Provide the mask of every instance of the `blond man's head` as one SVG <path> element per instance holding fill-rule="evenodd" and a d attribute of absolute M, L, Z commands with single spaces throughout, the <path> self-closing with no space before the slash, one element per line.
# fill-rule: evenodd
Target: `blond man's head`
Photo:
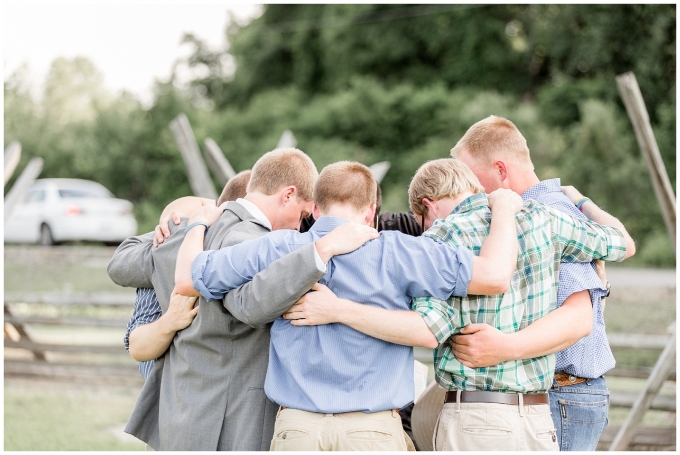
<path fill-rule="evenodd" d="M 456 159 L 444 158 L 426 162 L 420 167 L 412 179 L 408 190 L 410 207 L 415 216 L 425 217 L 428 213 L 428 207 L 423 203 L 423 199 L 434 201 L 449 198 L 455 198 L 468 191 L 475 194 L 485 191 L 477 178 L 467 165 Z"/>
<path fill-rule="evenodd" d="M 367 208 L 376 203 L 377 195 L 377 184 L 369 168 L 359 162 L 341 161 L 327 166 L 321 171 L 314 190 L 314 201 L 322 214 L 328 213 L 332 205 L 339 205 L 348 206 L 358 212 L 362 212 Z"/>
<path fill-rule="evenodd" d="M 526 140 L 514 124 L 510 120 L 492 115 L 472 125 L 465 134 L 451 150 L 451 157 L 456 158 L 462 158 L 467 155 L 481 165 L 491 165 L 497 159 L 507 160 L 518 166 L 533 169 L 528 146 Z"/>
<path fill-rule="evenodd" d="M 313 197 L 313 190 L 318 174 L 316 167 L 311 159 L 303 152 L 295 148 L 279 148 L 264 154 L 255 164 L 252 169 L 250 180 L 247 187 L 247 192 L 258 192 L 268 195 L 273 195 L 283 188 L 289 186 L 295 186 L 297 193 L 297 197 L 305 201 L 311 201 Z"/>
<path fill-rule="evenodd" d="M 232 201 L 245 197 L 247 188 L 251 175 L 251 170 L 244 170 L 229 179 L 222 192 L 217 202 L 218 206 L 225 202 Z"/>

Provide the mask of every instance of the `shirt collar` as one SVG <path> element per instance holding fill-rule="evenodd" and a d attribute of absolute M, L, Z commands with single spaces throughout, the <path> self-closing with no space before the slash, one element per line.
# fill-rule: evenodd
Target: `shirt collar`
<path fill-rule="evenodd" d="M 544 194 L 554 192 L 561 192 L 561 183 L 559 178 L 550 179 L 541 181 L 535 185 L 524 192 L 521 196 L 524 201 L 531 199 L 538 199 L 538 197 Z"/>
<path fill-rule="evenodd" d="M 345 223 L 349 222 L 349 220 L 344 218 L 329 216 L 323 216 L 318 219 L 315 222 L 309 230 L 314 232 L 321 236 L 325 235 L 337 227 Z"/>
<path fill-rule="evenodd" d="M 453 210 L 451 214 L 457 214 L 464 213 L 482 208 L 488 207 L 488 201 L 486 193 L 478 193 L 469 197 L 464 200 Z"/>
<path fill-rule="evenodd" d="M 255 218 L 259 221 L 266 227 L 272 230 L 272 226 L 269 220 L 259 208 L 253 203 L 249 201 L 242 198 L 238 198 L 235 202 L 240 204 Z"/>

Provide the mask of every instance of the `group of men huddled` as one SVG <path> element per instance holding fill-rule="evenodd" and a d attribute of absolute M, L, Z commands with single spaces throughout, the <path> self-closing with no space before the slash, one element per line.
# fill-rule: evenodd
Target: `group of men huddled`
<path fill-rule="evenodd" d="M 250 170 L 230 180 L 218 201 L 189 197 L 176 200 L 167 207 L 155 232 L 127 239 L 115 253 L 107 272 L 118 285 L 138 287 L 138 299 L 124 340 L 146 380 L 125 431 L 157 450 L 415 450 L 401 419 L 415 400 L 413 346 L 433 347 L 436 382 L 448 391 L 431 440 L 435 450 L 594 450 L 607 421 L 609 398 L 603 374 L 615 365 L 604 331 L 602 299 L 609 291 L 597 273 L 595 260 L 620 261 L 634 254 L 635 245 L 622 224 L 572 187 L 560 187 L 559 179 L 540 181 L 534 171 L 526 141 L 511 121 L 493 115 L 473 125 L 445 158 L 423 163 L 407 189 L 412 213 L 379 214 L 380 189 L 367 166 L 346 160 L 326 166 L 319 174 L 310 157 L 295 148 L 276 149 L 263 155 Z"/>

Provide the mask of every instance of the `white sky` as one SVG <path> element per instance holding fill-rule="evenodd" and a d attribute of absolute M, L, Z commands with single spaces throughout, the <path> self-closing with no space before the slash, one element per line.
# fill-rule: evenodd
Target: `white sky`
<path fill-rule="evenodd" d="M 159 1 L 125 2 L 111 2 L 93 1 L 76 3 L 60 1 L 40 2 L 24 0 L 20 2 L 3 2 L 2 27 L 4 55 L 4 72 L 5 78 L 25 61 L 30 66 L 32 82 L 39 87 L 45 77 L 52 61 L 57 57 L 85 56 L 91 60 L 104 75 L 106 88 L 114 92 L 125 89 L 135 94 L 147 105 L 152 99 L 151 89 L 155 79 L 167 79 L 176 59 L 189 54 L 190 46 L 179 46 L 183 32 L 191 32 L 217 49 L 224 45 L 224 32 L 227 21 L 227 10 L 233 11 L 239 20 L 244 22 L 260 12 L 260 6 L 251 3 L 205 2 L 190 3 L 177 1 L 170 5 Z"/>

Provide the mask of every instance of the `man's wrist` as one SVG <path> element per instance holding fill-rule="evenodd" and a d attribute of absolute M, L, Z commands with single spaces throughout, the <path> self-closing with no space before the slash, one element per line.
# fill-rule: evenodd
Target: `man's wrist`
<path fill-rule="evenodd" d="M 315 242 L 315 247 L 318 254 L 321 259 L 325 264 L 334 256 L 334 252 L 326 239 L 326 235 Z"/>

